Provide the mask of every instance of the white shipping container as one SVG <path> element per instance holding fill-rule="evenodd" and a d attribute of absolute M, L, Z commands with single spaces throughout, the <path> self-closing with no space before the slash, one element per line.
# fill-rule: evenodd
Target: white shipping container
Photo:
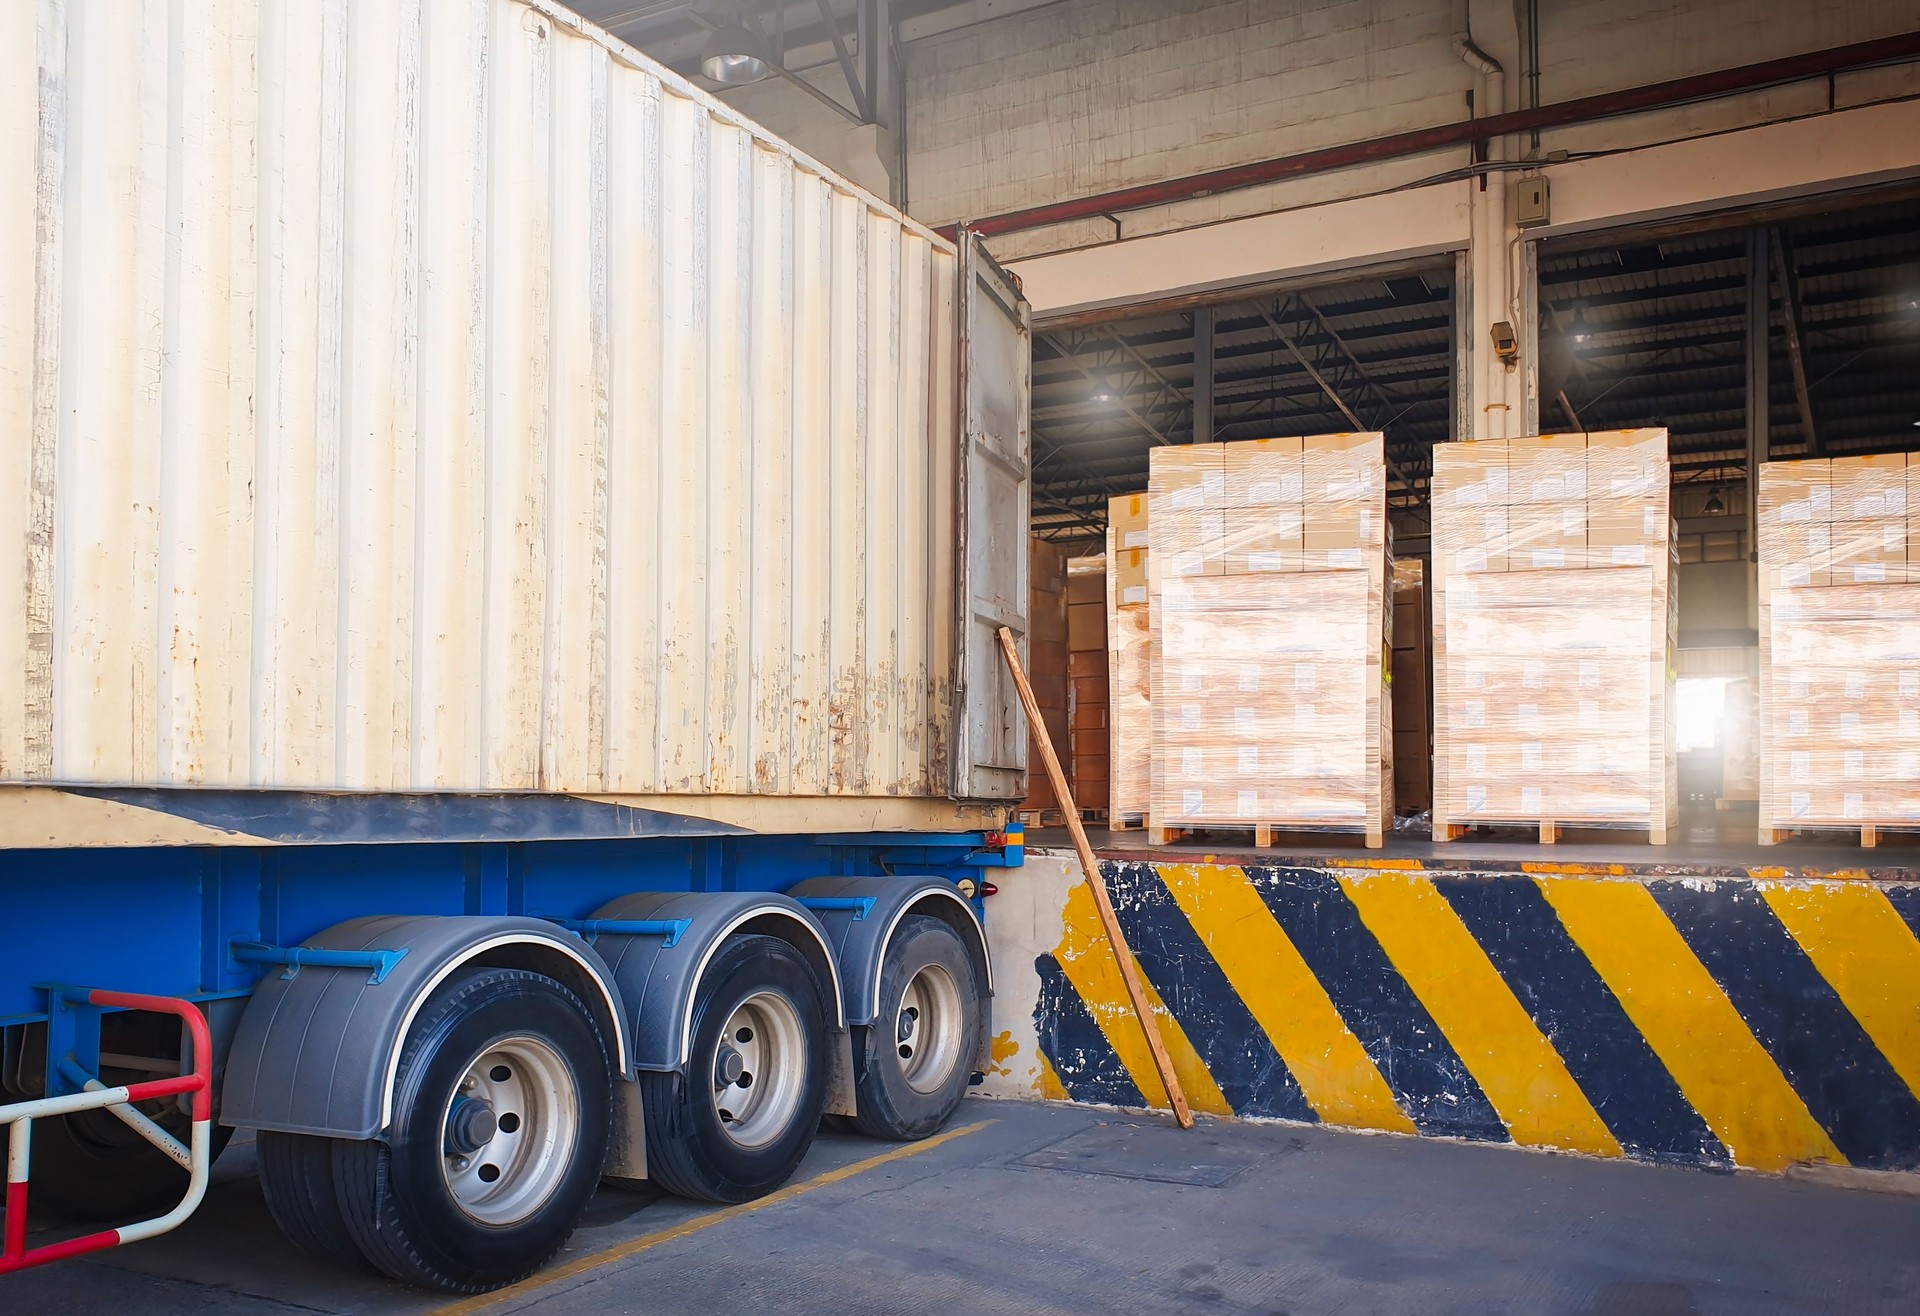
<path fill-rule="evenodd" d="M 0 783 L 346 791 L 1019 799 L 1026 737 L 992 642 L 992 625 L 1025 626 L 1027 478 L 1025 309 L 1012 282 L 565 10 L 523 0 L 8 0 L 0 20 Z"/>

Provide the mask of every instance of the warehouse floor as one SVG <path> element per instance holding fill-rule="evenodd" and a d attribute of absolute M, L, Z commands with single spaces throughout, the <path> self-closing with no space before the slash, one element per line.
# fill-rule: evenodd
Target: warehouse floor
<path fill-rule="evenodd" d="M 462 1304 L 313 1265 L 287 1245 L 267 1222 L 247 1145 L 224 1157 L 204 1211 L 173 1237 L 0 1280 L 0 1311 L 56 1316 L 114 1310 L 138 1316 L 264 1316 L 269 1313 L 710 1313 L 716 1310 L 800 1312 L 1573 1313 L 1911 1312 L 1920 1308 L 1920 1197 L 1290 1125 L 1206 1124 L 1184 1135 L 1163 1121 L 1078 1108 L 970 1100 L 943 1140 L 904 1147 L 823 1135 L 792 1188 L 761 1203 L 721 1212 L 643 1193 L 603 1190 L 572 1247 L 545 1273 L 517 1289 Z"/>

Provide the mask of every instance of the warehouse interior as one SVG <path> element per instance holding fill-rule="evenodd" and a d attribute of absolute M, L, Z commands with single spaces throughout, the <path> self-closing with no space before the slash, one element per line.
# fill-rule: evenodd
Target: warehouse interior
<path fill-rule="evenodd" d="M 1292 1312 L 1645 1314 L 1920 1310 L 1920 173 L 1920 0 L 351 0 L 138 5 L 139 22 L 42 0 L 0 26 L 0 761 L 1 1312 L 583 1316 L 604 1311 Z"/>

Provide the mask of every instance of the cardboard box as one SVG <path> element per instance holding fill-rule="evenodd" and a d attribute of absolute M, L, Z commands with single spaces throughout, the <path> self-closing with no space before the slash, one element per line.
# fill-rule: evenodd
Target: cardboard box
<path fill-rule="evenodd" d="M 1223 570 L 1229 575 L 1302 570 L 1302 519 L 1298 506 L 1276 505 L 1256 508 L 1228 508 L 1223 515 Z"/>
<path fill-rule="evenodd" d="M 1109 523 L 1114 548 L 1118 550 L 1145 550 L 1149 544 L 1148 496 L 1144 493 L 1110 498 L 1108 507 Z"/>
<path fill-rule="evenodd" d="M 1156 446 L 1150 454 L 1152 488 L 1149 497 L 1149 520 L 1158 520 L 1157 514 L 1173 514 L 1223 506 L 1227 486 L 1220 444 Z"/>
<path fill-rule="evenodd" d="M 1125 607 L 1148 604 L 1149 598 L 1149 555 L 1147 549 L 1124 549 L 1115 551 L 1114 572 L 1115 596 L 1108 600 L 1108 606 Z"/>
<path fill-rule="evenodd" d="M 1070 650 L 1086 649 L 1106 643 L 1106 610 L 1098 604 L 1071 604 L 1068 608 L 1068 646 Z"/>
<path fill-rule="evenodd" d="M 1591 502 L 1613 499 L 1636 498 L 1656 499 L 1663 510 L 1666 505 L 1670 479 L 1666 432 L 1660 428 L 1622 431 L 1596 431 L 1587 436 L 1587 475 L 1586 498 Z"/>
<path fill-rule="evenodd" d="M 1826 458 L 1788 462 L 1770 462 L 1762 464 L 1757 499 L 1761 536 L 1761 552 L 1765 554 L 1767 532 L 1776 527 L 1800 524 L 1829 522 L 1832 518 L 1831 461 Z"/>
<path fill-rule="evenodd" d="M 1082 571 L 1070 568 L 1067 583 L 1067 597 L 1069 603 L 1098 603 L 1104 605 L 1106 594 L 1106 579 L 1103 561 L 1098 557 L 1084 560 L 1094 564 L 1095 569 Z"/>
<path fill-rule="evenodd" d="M 1587 497 L 1587 437 L 1585 433 L 1544 435 L 1510 440 L 1507 445 L 1508 503 L 1514 506 L 1543 506 L 1556 508 L 1566 504 L 1583 502 Z"/>
<path fill-rule="evenodd" d="M 1831 519 L 1836 522 L 1903 520 L 1908 516 L 1907 480 L 1908 454 L 1877 454 L 1833 459 L 1829 466 Z"/>

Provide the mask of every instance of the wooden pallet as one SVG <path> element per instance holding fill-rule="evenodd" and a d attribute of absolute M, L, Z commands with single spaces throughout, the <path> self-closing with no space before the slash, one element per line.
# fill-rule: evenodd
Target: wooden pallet
<path fill-rule="evenodd" d="M 1027 827 L 1065 826 L 1065 816 L 1062 810 L 1055 808 L 1028 809 L 1016 810 L 1015 819 Z"/>
<path fill-rule="evenodd" d="M 1716 811 L 1737 811 L 1749 809 L 1757 809 L 1758 801 L 1756 797 L 1723 797 L 1716 798 L 1715 805 Z"/>
<path fill-rule="evenodd" d="M 1106 821 L 1106 830 L 1116 832 L 1142 830 L 1148 826 L 1147 818 L 1143 815 L 1137 816 L 1115 814 Z"/>
<path fill-rule="evenodd" d="M 1383 830 L 1370 830 L 1351 827 L 1333 827 L 1294 823 L 1250 824 L 1207 824 L 1197 827 L 1157 827 L 1150 818 L 1145 821 L 1146 843 L 1155 846 L 1165 845 L 1199 831 L 1217 832 L 1226 831 L 1251 832 L 1253 849 L 1273 849 L 1278 835 L 1300 833 L 1333 833 L 1364 836 L 1366 848 L 1377 849 L 1384 845 Z"/>
<path fill-rule="evenodd" d="M 1667 829 L 1663 826 L 1622 827 L 1615 824 L 1585 821 L 1561 822 L 1554 820 L 1520 819 L 1485 819 L 1469 824 L 1434 824 L 1432 839 L 1436 842 L 1449 842 L 1463 837 L 1477 827 L 1494 827 L 1517 828 L 1537 827 L 1539 843 L 1544 845 L 1558 843 L 1562 832 L 1571 829 L 1646 832 L 1649 845 L 1663 846 L 1667 844 Z"/>
<path fill-rule="evenodd" d="M 1811 832 L 1851 834 L 1857 830 L 1853 825 L 1820 824 L 1792 827 L 1772 827 L 1762 824 L 1759 828 L 1758 840 L 1761 845 L 1777 844 L 1793 836 Z M 1883 832 L 1920 830 L 1920 826 L 1907 821 L 1896 823 L 1860 823 L 1857 829 L 1858 843 L 1861 848 L 1876 848 Z"/>

